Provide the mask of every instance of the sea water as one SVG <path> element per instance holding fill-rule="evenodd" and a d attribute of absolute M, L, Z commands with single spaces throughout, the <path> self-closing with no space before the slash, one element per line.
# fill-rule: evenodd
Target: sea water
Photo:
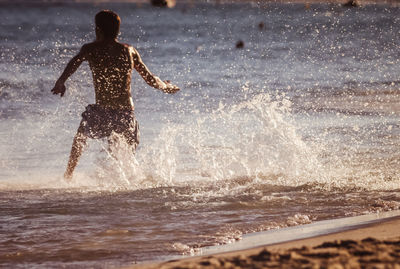
<path fill-rule="evenodd" d="M 202 247 L 230 243 L 240 239 L 242 234 L 310 223 L 315 221 L 400 209 L 400 123 L 400 7 L 392 5 L 367 5 L 353 10 L 330 4 L 220 4 L 179 3 L 174 9 L 159 9 L 143 3 L 111 4 L 0 4 L 0 266 L 9 268 L 116 267 L 151 260 L 161 260 L 172 256 L 199 254 Z M 106 140 L 91 140 L 79 163 L 72 183 L 65 183 L 63 176 L 73 138 L 86 105 L 94 102 L 92 79 L 87 63 L 83 64 L 66 84 L 68 90 L 63 98 L 49 93 L 69 59 L 79 51 L 81 45 L 94 40 L 94 14 L 105 8 L 115 10 L 122 19 L 120 41 L 134 45 L 153 73 L 180 86 L 181 91 L 171 96 L 149 87 L 134 71 L 132 91 L 141 132 L 140 145 L 134 157 L 121 140 L 111 147 L 116 158 L 111 156 Z M 240 39 L 245 45 L 240 50 L 234 46 Z"/>

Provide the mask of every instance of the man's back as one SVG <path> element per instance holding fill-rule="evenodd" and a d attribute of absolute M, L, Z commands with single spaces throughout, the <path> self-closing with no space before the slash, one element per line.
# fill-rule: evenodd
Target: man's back
<path fill-rule="evenodd" d="M 131 96 L 131 77 L 133 66 L 134 65 L 131 53 L 131 49 L 129 46 L 112 40 L 113 41 L 98 41 L 84 45 L 82 51 L 89 63 L 92 73 L 96 99 L 96 104 L 97 104 L 107 107 L 133 109 L 133 104 Z"/>

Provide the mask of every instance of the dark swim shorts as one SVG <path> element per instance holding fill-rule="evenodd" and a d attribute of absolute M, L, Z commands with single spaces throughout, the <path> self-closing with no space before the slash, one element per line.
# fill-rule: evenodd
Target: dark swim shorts
<path fill-rule="evenodd" d="M 109 137 L 113 131 L 118 134 L 122 134 L 130 145 L 134 145 L 136 147 L 139 143 L 139 127 L 133 110 L 108 108 L 95 104 L 91 104 L 86 107 L 86 110 L 82 114 L 82 120 L 80 126 L 80 132 L 90 138 L 98 139 L 100 138 Z"/>

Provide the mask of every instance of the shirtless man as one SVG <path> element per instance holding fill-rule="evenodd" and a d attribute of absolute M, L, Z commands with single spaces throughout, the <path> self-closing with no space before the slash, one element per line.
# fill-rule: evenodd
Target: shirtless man
<path fill-rule="evenodd" d="M 131 77 L 133 69 L 136 69 L 148 85 L 167 93 L 175 93 L 180 89 L 168 81 L 163 81 L 151 73 L 143 62 L 137 50 L 130 45 L 119 43 L 116 38 L 119 33 L 120 19 L 116 13 L 108 10 L 104 10 L 95 15 L 96 35 L 96 41 L 83 45 L 79 53 L 70 60 L 51 92 L 63 96 L 66 90 L 65 81 L 76 71 L 83 61 L 88 61 L 92 74 L 94 86 L 96 103 L 87 106 L 85 112 L 82 113 L 82 120 L 74 138 L 67 169 L 64 175 L 65 179 L 70 180 L 86 143 L 88 137 L 97 139 L 105 137 L 109 138 L 112 132 L 121 134 L 134 152 L 139 142 L 139 129 L 134 113 L 134 107 L 131 92 Z"/>

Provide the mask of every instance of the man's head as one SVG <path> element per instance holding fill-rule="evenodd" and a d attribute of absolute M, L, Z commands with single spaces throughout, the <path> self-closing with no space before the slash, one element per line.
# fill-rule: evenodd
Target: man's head
<path fill-rule="evenodd" d="M 119 32 L 120 24 L 120 18 L 115 12 L 108 10 L 103 10 L 96 14 L 95 18 L 96 30 L 96 34 L 99 30 L 105 39 L 114 39 L 118 36 Z"/>

